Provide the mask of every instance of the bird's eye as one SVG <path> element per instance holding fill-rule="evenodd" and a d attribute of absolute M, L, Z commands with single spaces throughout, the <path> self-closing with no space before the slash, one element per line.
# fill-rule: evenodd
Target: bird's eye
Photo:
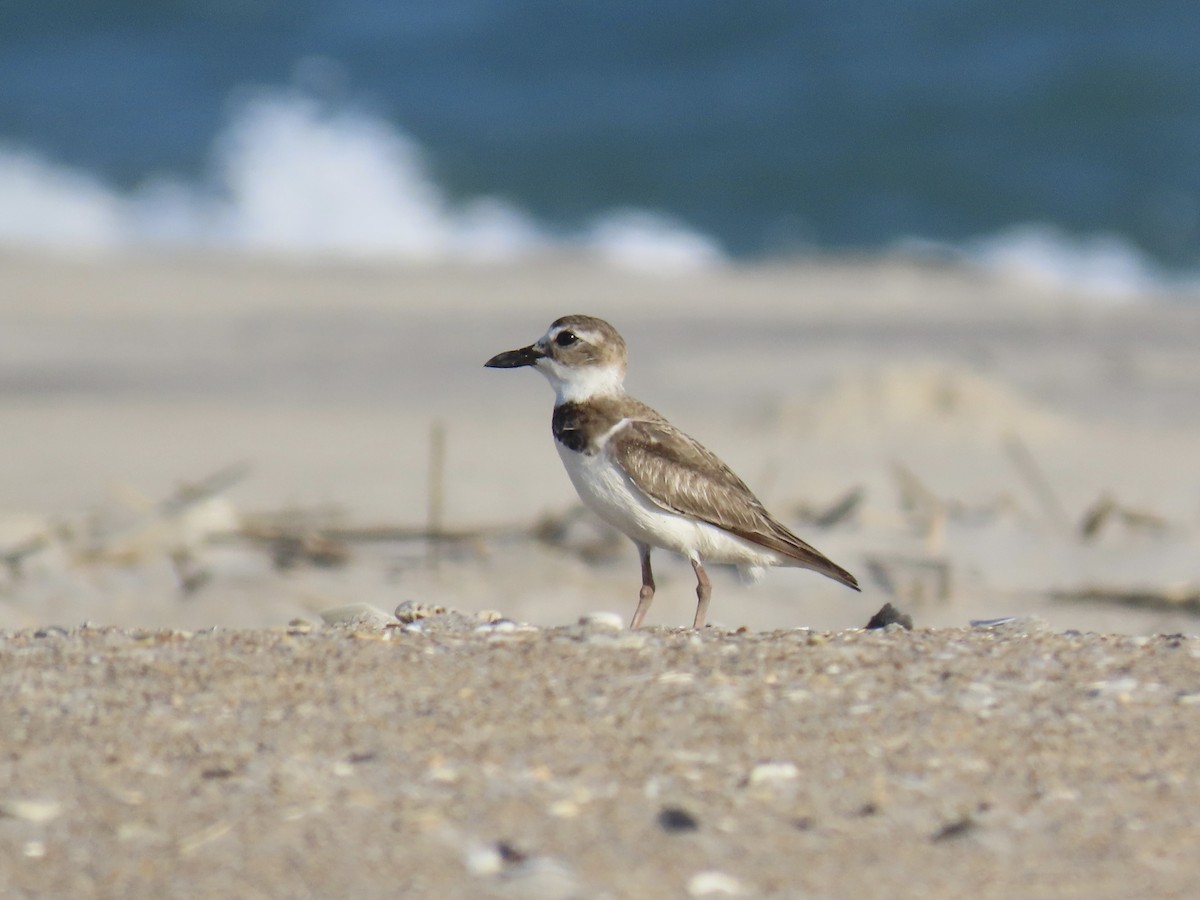
<path fill-rule="evenodd" d="M 555 338 L 555 343 L 561 347 L 566 347 L 575 343 L 580 339 L 572 331 L 562 331 Z"/>

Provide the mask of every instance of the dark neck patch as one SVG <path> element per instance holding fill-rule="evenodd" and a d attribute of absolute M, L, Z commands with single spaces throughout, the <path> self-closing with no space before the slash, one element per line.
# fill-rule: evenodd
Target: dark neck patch
<path fill-rule="evenodd" d="M 624 418 L 661 421 L 661 416 L 644 404 L 626 395 L 594 397 L 584 402 L 565 402 L 555 407 L 552 422 L 553 435 L 558 442 L 571 451 L 589 454 L 598 453 L 597 441 L 607 434 Z"/>
<path fill-rule="evenodd" d="M 552 421 L 552 431 L 556 440 L 568 449 L 577 452 L 586 452 L 591 440 L 590 422 L 591 416 L 590 410 L 582 404 L 570 402 L 555 406 Z"/>

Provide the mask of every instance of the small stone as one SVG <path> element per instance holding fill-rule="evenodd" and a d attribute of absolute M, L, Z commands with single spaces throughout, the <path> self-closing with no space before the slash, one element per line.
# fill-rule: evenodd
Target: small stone
<path fill-rule="evenodd" d="M 436 605 L 427 605 L 418 601 L 405 601 L 398 605 L 394 612 L 394 617 L 400 622 L 406 624 L 421 619 L 444 614 L 448 611 L 444 607 Z"/>
<path fill-rule="evenodd" d="M 695 874 L 689 880 L 687 886 L 688 896 L 697 897 L 717 895 L 736 896 L 745 893 L 744 889 L 740 882 L 734 877 L 719 871 L 710 870 Z"/>
<path fill-rule="evenodd" d="M 756 765 L 751 771 L 748 778 L 749 785 L 770 784 L 798 779 L 800 774 L 798 767 L 790 762 L 766 762 Z"/>
<path fill-rule="evenodd" d="M 665 831 L 674 833 L 698 830 L 699 825 L 698 820 L 686 810 L 679 807 L 666 807 L 661 810 L 657 818 L 658 823 Z"/>
<path fill-rule="evenodd" d="M 946 824 L 931 836 L 933 843 L 956 839 L 966 836 L 977 827 L 977 823 L 968 815 Z"/>
<path fill-rule="evenodd" d="M 511 633 L 518 630 L 518 624 L 508 619 L 499 619 L 499 620 L 478 626 L 475 631 L 481 633 Z"/>
<path fill-rule="evenodd" d="M 322 611 L 320 615 L 323 621 L 330 625 L 350 625 L 382 628 L 391 625 L 397 624 L 397 618 L 374 606 L 364 603 L 355 603 L 340 607 L 337 607 Z"/>
<path fill-rule="evenodd" d="M 644 648 L 648 644 L 650 640 L 646 635 L 633 632 L 626 632 L 617 636 L 613 639 L 612 646 L 623 649 L 639 649 Z"/>
<path fill-rule="evenodd" d="M 472 876 L 481 877 L 496 875 L 502 870 L 504 862 L 498 849 L 494 846 L 474 846 L 467 851 L 464 861 L 467 870 Z"/>
<path fill-rule="evenodd" d="M 624 619 L 616 613 L 605 611 L 586 613 L 578 619 L 578 625 L 589 627 L 602 628 L 617 631 L 624 631 Z"/>
<path fill-rule="evenodd" d="M 882 629 L 889 625 L 898 625 L 906 630 L 913 630 L 913 621 L 911 616 L 900 611 L 889 602 L 884 605 L 879 611 L 874 614 L 865 626 L 867 630 Z"/>
<path fill-rule="evenodd" d="M 694 673 L 683 671 L 669 671 L 659 675 L 657 680 L 661 683 L 666 684 L 690 684 L 694 682 L 695 678 Z"/>
<path fill-rule="evenodd" d="M 432 782 L 442 784 L 453 784 L 459 782 L 461 775 L 458 769 L 448 765 L 440 764 L 431 767 L 428 772 L 428 776 Z"/>
<path fill-rule="evenodd" d="M 1035 616 L 1019 615 L 1017 616 L 1006 616 L 992 619 L 970 620 L 970 625 L 976 629 L 985 630 L 1004 635 L 1018 636 L 1032 634 L 1048 630 L 1047 622 Z"/>
<path fill-rule="evenodd" d="M 46 823 L 58 817 L 61 813 L 61 804 L 53 800 L 15 800 L 0 803 L 0 818 L 5 817 L 24 820 L 35 823 Z"/>

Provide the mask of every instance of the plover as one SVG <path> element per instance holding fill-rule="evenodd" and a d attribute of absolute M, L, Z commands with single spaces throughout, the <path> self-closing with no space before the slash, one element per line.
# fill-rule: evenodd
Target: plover
<path fill-rule="evenodd" d="M 557 319 L 536 343 L 491 357 L 484 366 L 495 368 L 533 367 L 546 377 L 556 394 L 551 428 L 559 455 L 579 496 L 592 511 L 630 538 L 639 549 L 643 582 L 630 629 L 641 627 L 656 591 L 650 556 L 653 546 L 675 551 L 688 558 L 696 574 L 698 603 L 693 628 L 704 628 L 712 588 L 703 562 L 734 564 L 748 580 L 757 580 L 770 565 L 809 568 L 858 591 L 857 579 L 794 534 L 770 514 L 741 479 L 714 454 L 652 409 L 624 392 L 627 354 L 624 338 L 608 323 L 592 316 L 572 315 Z"/>

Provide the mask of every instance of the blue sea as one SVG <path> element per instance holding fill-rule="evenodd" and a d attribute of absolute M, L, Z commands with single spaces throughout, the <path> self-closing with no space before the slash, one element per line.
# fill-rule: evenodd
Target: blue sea
<path fill-rule="evenodd" d="M 108 247 L 200 248 L 291 255 L 421 260 L 508 259 L 564 247 L 631 264 L 683 267 L 829 253 L 909 252 L 1042 270 L 1050 277 L 1119 289 L 1194 277 L 1200 265 L 1200 15 L 1191 0 L 1010 0 L 994 3 L 937 0 L 568 2 L 556 0 L 48 0 L 0 5 L 0 244 L 89 250 Z"/>

